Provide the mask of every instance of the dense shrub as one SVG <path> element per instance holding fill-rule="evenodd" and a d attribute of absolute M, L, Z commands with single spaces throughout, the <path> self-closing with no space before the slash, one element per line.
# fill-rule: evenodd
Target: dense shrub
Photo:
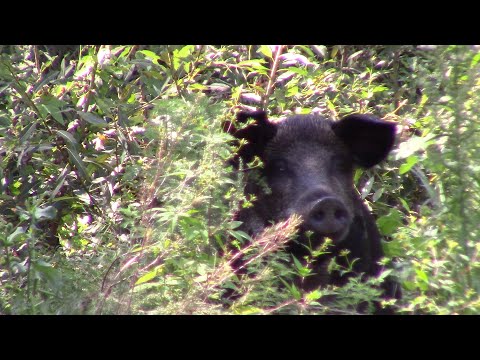
<path fill-rule="evenodd" d="M 351 112 L 371 113 L 399 124 L 398 145 L 389 162 L 368 171 L 357 170 L 355 179 L 358 190 L 372 209 L 385 240 L 386 259 L 403 288 L 403 299 L 392 305 L 403 314 L 479 314 L 478 230 L 480 181 L 478 177 L 479 140 L 479 48 L 462 46 L 101 46 L 0 46 L 0 313 L 8 314 L 283 313 L 352 313 L 358 302 L 378 300 L 377 279 L 364 284 L 355 278 L 344 288 L 329 287 L 304 294 L 292 284 L 293 273 L 307 275 L 310 269 L 282 253 L 282 245 L 295 235 L 296 218 L 267 230 L 253 244 L 232 219 L 237 207 L 250 205 L 242 194 L 242 175 L 231 168 L 228 161 L 236 149 L 221 126 L 240 108 L 264 108 L 274 119 L 293 113 L 316 113 L 337 119 Z M 248 259 L 245 276 L 232 274 L 230 264 L 240 255 Z M 335 300 L 327 303 L 321 300 L 335 294 Z M 236 297 L 225 296 L 234 290 Z"/>

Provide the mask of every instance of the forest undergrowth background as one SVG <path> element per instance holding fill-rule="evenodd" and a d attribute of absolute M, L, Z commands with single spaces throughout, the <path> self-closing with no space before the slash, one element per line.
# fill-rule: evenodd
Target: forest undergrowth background
<path fill-rule="evenodd" d="M 363 282 L 353 278 L 348 285 L 304 292 L 293 285 L 293 275 L 309 273 L 309 267 L 290 260 L 281 248 L 295 233 L 296 219 L 271 227 L 253 243 L 232 218 L 239 206 L 249 206 L 243 195 L 242 179 L 227 163 L 237 149 L 222 128 L 224 121 L 233 121 L 239 109 L 265 109 L 274 120 L 295 113 L 315 113 L 335 120 L 353 112 L 371 114 L 399 124 L 398 142 L 388 161 L 370 170 L 356 170 L 355 186 L 375 215 L 384 239 L 385 261 L 402 287 L 403 299 L 390 302 L 399 314 L 480 314 L 479 288 L 480 156 L 479 48 L 474 46 L 239 46 L 106 46 L 0 46 L 0 314 L 354 314 L 358 302 L 382 301 L 376 286 L 381 278 Z M 248 277 L 234 275 L 230 265 L 240 254 L 248 259 Z M 222 295 L 233 289 L 241 296 L 228 300 Z M 335 302 L 326 304 L 321 298 L 336 294 Z"/>

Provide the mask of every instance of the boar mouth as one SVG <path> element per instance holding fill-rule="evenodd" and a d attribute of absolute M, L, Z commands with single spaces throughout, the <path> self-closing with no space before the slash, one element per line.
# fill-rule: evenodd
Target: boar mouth
<path fill-rule="evenodd" d="M 348 229 L 344 229 L 340 231 L 331 233 L 321 233 L 313 231 L 308 225 L 303 224 L 300 228 L 299 232 L 304 239 L 308 240 L 314 249 L 315 248 L 323 243 L 327 238 L 332 240 L 333 244 L 338 244 L 342 242 L 346 238 L 348 234 Z"/>

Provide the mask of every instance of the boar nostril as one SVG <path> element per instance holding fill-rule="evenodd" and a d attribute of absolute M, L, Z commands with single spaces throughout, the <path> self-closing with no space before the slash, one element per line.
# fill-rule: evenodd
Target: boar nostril
<path fill-rule="evenodd" d="M 345 210 L 341 209 L 336 209 L 334 213 L 335 219 L 339 220 L 340 221 L 344 221 L 348 220 L 348 214 Z"/>
<path fill-rule="evenodd" d="M 323 221 L 324 217 L 325 219 L 325 214 L 324 211 L 320 210 L 319 210 L 312 212 L 312 217 L 317 221 Z"/>

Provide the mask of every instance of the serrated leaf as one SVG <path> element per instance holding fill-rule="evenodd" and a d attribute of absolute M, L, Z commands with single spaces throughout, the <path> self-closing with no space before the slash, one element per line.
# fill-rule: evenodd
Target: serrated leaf
<path fill-rule="evenodd" d="M 106 127 L 108 124 L 103 118 L 96 114 L 88 112 L 78 111 L 77 110 L 77 114 L 84 120 L 95 126 Z"/>

